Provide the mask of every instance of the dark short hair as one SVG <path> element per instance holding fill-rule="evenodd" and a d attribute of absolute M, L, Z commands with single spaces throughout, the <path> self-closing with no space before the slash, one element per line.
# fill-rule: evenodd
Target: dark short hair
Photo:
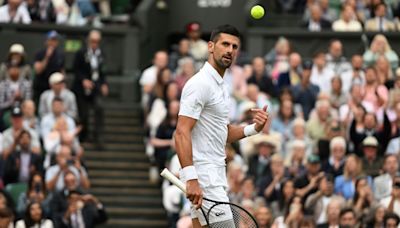
<path fill-rule="evenodd" d="M 356 217 L 355 210 L 354 212 L 353 208 L 347 207 L 345 208 L 343 208 L 340 212 L 340 216 L 338 217 L 341 217 L 348 213 L 352 213 L 354 217 Z"/>
<path fill-rule="evenodd" d="M 400 221 L 400 219 L 398 215 L 392 212 L 387 212 L 386 214 L 385 212 L 384 219 L 384 225 L 386 228 L 387 222 L 390 219 L 395 219 L 396 221 L 396 225 L 399 225 Z"/>
<path fill-rule="evenodd" d="M 241 36 L 240 33 L 237 29 L 237 28 L 231 25 L 227 24 L 223 25 L 221 25 L 213 29 L 210 37 L 210 41 L 211 41 L 215 42 L 219 37 L 221 33 L 223 33 L 235 36 L 239 38 L 240 40 Z"/>
<path fill-rule="evenodd" d="M 60 97 L 55 97 L 52 102 L 63 102 L 63 99 Z"/>

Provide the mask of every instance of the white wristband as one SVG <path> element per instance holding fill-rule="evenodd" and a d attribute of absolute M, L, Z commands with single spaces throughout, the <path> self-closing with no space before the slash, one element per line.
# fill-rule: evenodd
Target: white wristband
<path fill-rule="evenodd" d="M 244 128 L 244 134 L 246 137 L 258 134 L 260 132 L 256 131 L 255 126 L 255 122 L 254 124 L 248 125 L 245 127 Z"/>
<path fill-rule="evenodd" d="M 182 180 L 186 181 L 194 179 L 198 179 L 198 176 L 194 166 L 188 166 L 184 167 L 184 168 L 180 170 L 180 173 Z"/>

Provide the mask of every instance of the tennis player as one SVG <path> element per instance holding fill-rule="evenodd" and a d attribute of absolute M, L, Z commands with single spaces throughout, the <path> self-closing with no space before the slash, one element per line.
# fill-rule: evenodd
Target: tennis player
<path fill-rule="evenodd" d="M 207 225 L 205 218 L 198 209 L 201 205 L 207 211 L 213 204 L 202 200 L 203 196 L 212 200 L 228 202 L 225 155 L 225 145 L 236 141 L 245 137 L 257 134 L 262 130 L 268 118 L 267 107 L 260 109 L 253 109 L 254 114 L 254 124 L 243 127 L 229 124 L 229 93 L 223 79 L 227 68 L 234 62 L 240 47 L 240 35 L 237 29 L 230 25 L 223 25 L 213 29 L 208 46 L 209 57 L 203 68 L 188 81 L 183 89 L 175 139 L 177 153 L 182 167 L 179 174 L 181 179 L 186 185 L 187 197 L 192 203 L 191 218 L 195 228 Z M 224 227 L 230 227 L 223 222 L 233 218 L 229 206 L 225 210 L 210 216 L 209 220 L 210 224 L 218 222 Z"/>

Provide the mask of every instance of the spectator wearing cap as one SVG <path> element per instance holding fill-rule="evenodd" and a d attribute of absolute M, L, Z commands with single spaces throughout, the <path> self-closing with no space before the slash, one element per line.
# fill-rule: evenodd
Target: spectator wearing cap
<path fill-rule="evenodd" d="M 66 88 L 64 75 L 59 72 L 55 72 L 49 77 L 49 82 L 51 89 L 44 91 L 40 97 L 39 108 L 39 116 L 43 117 L 51 112 L 52 102 L 55 97 L 61 98 L 63 100 L 65 112 L 67 115 L 77 120 L 77 106 L 75 94 L 67 88 Z"/>
<path fill-rule="evenodd" d="M 352 85 L 356 83 L 359 84 L 364 85 L 365 83 L 365 73 L 363 69 L 363 59 L 361 55 L 357 54 L 356 54 L 352 56 L 351 61 L 351 69 L 341 73 L 340 76 L 342 80 L 342 88 L 343 92 L 347 93 L 349 92 Z"/>
<path fill-rule="evenodd" d="M 34 172 L 41 172 L 43 169 L 42 164 L 42 160 L 40 155 L 36 154 L 31 151 L 31 137 L 29 132 L 23 129 L 17 137 L 16 142 L 16 146 L 13 151 L 9 154 L 3 153 L 3 157 L 6 159 L 4 170 L 4 175 L 3 179 L 5 184 L 14 183 L 27 183 L 31 174 Z"/>
<path fill-rule="evenodd" d="M 64 70 L 65 55 L 61 48 L 59 48 L 59 34 L 53 30 L 47 33 L 46 38 L 45 47 L 36 54 L 34 61 L 35 79 L 34 81 L 35 103 L 38 103 L 41 95 L 46 90 L 50 89 L 49 80 L 52 73 L 59 72 L 63 72 Z"/>
<path fill-rule="evenodd" d="M 196 64 L 196 69 L 200 69 L 206 60 L 208 56 L 208 46 L 207 42 L 202 39 L 201 38 L 201 26 L 200 24 L 196 22 L 191 22 L 193 23 L 189 23 L 186 27 L 186 34 L 189 40 L 189 52 L 191 56 L 195 59 Z"/>
<path fill-rule="evenodd" d="M 347 200 L 348 200 L 354 197 L 355 191 L 355 184 L 357 180 L 358 179 L 363 175 L 363 171 L 362 162 L 360 158 L 353 154 L 350 154 L 346 159 L 346 160 L 343 171 L 343 175 L 340 175 L 335 178 L 335 193 L 342 196 Z M 372 181 L 371 178 L 368 178 L 368 181 L 371 186 Z"/>
<path fill-rule="evenodd" d="M 73 133 L 75 133 L 76 129 L 75 121 L 74 121 L 72 117 L 68 116 L 65 112 L 64 102 L 61 98 L 57 97 L 55 97 L 52 102 L 52 111 L 44 116 L 42 117 L 40 125 L 41 132 L 41 136 L 43 137 L 47 137 L 47 136 L 51 131 L 54 127 L 58 118 L 64 118 L 66 122 L 67 126 L 68 132 Z"/>
<path fill-rule="evenodd" d="M 276 89 L 271 78 L 267 73 L 264 59 L 261 57 L 255 57 L 252 61 L 252 68 L 253 72 L 249 79 L 247 81 L 248 84 L 254 84 L 258 86 L 259 90 L 270 97 L 275 97 L 277 96 L 276 91 Z"/>
<path fill-rule="evenodd" d="M 87 42 L 87 46 L 79 50 L 75 55 L 74 66 L 75 75 L 73 85 L 73 91 L 74 91 L 78 101 L 79 118 L 83 127 L 80 138 L 86 140 L 88 136 L 89 116 L 90 111 L 93 110 L 95 114 L 95 120 L 93 136 L 94 140 L 98 141 L 103 128 L 103 105 L 102 105 L 104 97 L 108 96 L 109 89 L 104 71 L 105 58 L 104 53 L 100 46 L 102 37 L 100 32 L 96 30 L 92 30 L 88 35 Z"/>
<path fill-rule="evenodd" d="M 296 52 L 292 52 L 289 56 L 289 61 L 288 59 L 289 64 L 289 68 L 287 72 L 284 72 L 279 75 L 277 85 L 280 91 L 284 88 L 289 88 L 292 86 L 298 85 L 299 84 L 301 79 L 300 77 L 301 71 L 301 67 L 302 59 L 300 54 Z"/>
<path fill-rule="evenodd" d="M 262 177 L 266 176 L 270 170 L 270 160 L 273 153 L 275 152 L 276 146 L 271 137 L 267 135 L 261 134 L 262 135 L 257 135 L 255 139 L 254 138 L 254 142 L 256 146 L 257 154 L 255 154 L 251 157 L 249 159 L 249 164 L 248 175 L 253 177 L 255 180 L 256 186 L 259 186 Z"/>
<path fill-rule="evenodd" d="M 319 225 L 327 222 L 327 210 L 329 203 L 333 200 L 339 200 L 344 203 L 343 197 L 334 194 L 334 179 L 332 175 L 328 174 L 321 178 L 318 184 L 318 191 L 310 195 L 307 199 L 305 203 L 305 210 L 313 216 L 313 220 Z"/>
<path fill-rule="evenodd" d="M 328 159 L 329 160 L 324 161 L 322 165 L 322 170 L 326 173 L 333 175 L 335 178 L 338 176 L 343 174 L 343 171 L 345 163 L 346 145 L 347 145 L 345 140 L 342 136 L 338 136 L 331 139 L 329 149 L 330 147 L 330 155 Z"/>
<path fill-rule="evenodd" d="M 343 45 L 341 41 L 337 39 L 332 39 L 334 40 L 331 40 L 328 48 L 328 52 L 325 56 L 327 64 L 327 68 L 333 70 L 336 75 L 340 75 L 345 72 L 350 71 L 351 71 L 351 65 L 343 54 Z"/>
<path fill-rule="evenodd" d="M 0 81 L 5 80 L 7 77 L 7 66 L 12 65 L 17 65 L 20 69 L 20 76 L 27 79 L 31 80 L 33 75 L 32 74 L 32 70 L 31 66 L 27 63 L 26 58 L 26 54 L 24 50 L 24 46 L 22 44 L 16 43 L 12 45 L 11 44 L 9 51 L 6 61 L 0 64 Z"/>
<path fill-rule="evenodd" d="M 322 10 L 320 5 L 315 3 L 316 4 L 313 4 L 309 7 L 310 17 L 303 26 L 304 27 L 308 29 L 308 31 L 318 32 L 321 31 L 326 30 L 330 30 L 331 28 L 331 22 L 330 22 L 322 17 Z"/>
<path fill-rule="evenodd" d="M 311 71 L 313 64 L 311 61 L 306 61 L 304 62 L 303 63 L 303 69 L 301 75 L 301 80 L 300 84 L 293 86 L 291 89 L 294 99 L 295 103 L 299 104 L 301 105 L 304 118 L 307 120 L 309 116 L 309 114 L 314 107 L 319 91 L 319 87 L 311 83 L 310 79 L 311 75 Z"/>
<path fill-rule="evenodd" d="M 31 23 L 31 19 L 28 11 L 26 6 L 23 2 L 22 0 L 8 0 L 8 3 L 0 7 L 0 22 L 3 23 L 18 23 L 29 24 Z"/>
<path fill-rule="evenodd" d="M 399 169 L 399 160 L 397 155 L 391 154 L 387 154 L 386 156 L 385 154 L 382 170 L 382 174 L 374 178 L 374 194 L 376 199 L 379 200 L 385 197 L 390 195 L 391 191 L 392 191 L 393 181 L 397 176 L 400 176 Z"/>
<path fill-rule="evenodd" d="M 375 17 L 370 19 L 366 21 L 365 26 L 365 31 L 380 32 L 395 31 L 395 24 L 391 21 L 387 19 L 386 14 L 386 5 L 383 3 L 379 3 L 381 4 L 376 5 L 374 10 L 375 16 Z"/>
<path fill-rule="evenodd" d="M 20 148 L 18 144 L 18 137 L 21 133 L 23 130 L 28 131 L 31 137 L 30 149 L 33 153 L 38 154 L 41 152 L 40 148 L 39 135 L 33 130 L 29 128 L 25 128 L 23 125 L 23 115 L 22 111 L 20 107 L 17 106 L 12 108 L 11 115 L 11 122 L 12 124 L 10 128 L 6 129 L 3 133 L 3 154 L 7 154 L 6 155 L 10 154 L 15 150 L 20 150 Z"/>
<path fill-rule="evenodd" d="M 400 181 L 399 177 L 397 177 L 393 180 L 392 185 L 392 189 L 390 195 L 389 195 L 384 198 L 380 200 L 380 202 L 387 210 L 387 211 L 400 215 Z"/>
<path fill-rule="evenodd" d="M 304 203 L 306 201 L 308 196 L 314 193 L 318 190 L 318 184 L 324 174 L 321 170 L 320 160 L 319 156 L 315 154 L 312 154 L 307 157 L 306 172 L 302 175 L 298 176 L 295 180 L 296 195 L 300 196 L 303 200 Z"/>
<path fill-rule="evenodd" d="M 328 67 L 327 62 L 325 58 L 325 53 L 321 52 L 317 52 L 314 56 L 313 61 L 314 62 L 311 73 L 311 79 L 310 77 L 311 82 L 319 87 L 320 91 L 328 92 L 329 93 L 331 89 L 331 80 L 334 76 L 335 75 L 334 71 L 330 68 Z"/>
<path fill-rule="evenodd" d="M 27 80 L 26 78 L 22 78 L 20 74 L 20 68 L 16 65 L 8 65 L 8 78 L 0 82 L 0 111 L 2 119 L 7 128 L 9 120 L 7 116 L 9 111 L 13 105 L 20 105 L 24 100 L 31 99 L 32 95 L 32 88 L 31 90 L 32 85 L 31 81 Z"/>
<path fill-rule="evenodd" d="M 380 170 L 383 164 L 383 160 L 381 156 L 378 155 L 378 150 L 379 144 L 377 140 L 374 136 L 368 136 L 363 140 L 362 145 L 363 156 L 362 160 L 363 164 L 363 169 L 364 173 L 373 177 L 375 177 L 380 174 Z"/>
<path fill-rule="evenodd" d="M 355 32 L 362 31 L 362 26 L 360 22 L 356 20 L 356 15 L 351 5 L 347 4 L 343 6 L 341 13 L 341 18 L 335 21 L 332 25 L 332 27 L 333 31 L 340 32 Z"/>

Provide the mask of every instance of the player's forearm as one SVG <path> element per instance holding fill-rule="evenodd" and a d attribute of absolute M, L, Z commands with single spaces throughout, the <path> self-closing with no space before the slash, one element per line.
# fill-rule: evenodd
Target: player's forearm
<path fill-rule="evenodd" d="M 244 127 L 242 126 L 228 125 L 228 132 L 227 143 L 232 143 L 245 137 L 246 137 L 244 133 Z"/>
<path fill-rule="evenodd" d="M 178 128 L 176 131 L 175 136 L 175 140 L 176 152 L 178 156 L 182 168 L 193 165 L 192 148 L 191 133 L 189 132 L 183 131 Z"/>

